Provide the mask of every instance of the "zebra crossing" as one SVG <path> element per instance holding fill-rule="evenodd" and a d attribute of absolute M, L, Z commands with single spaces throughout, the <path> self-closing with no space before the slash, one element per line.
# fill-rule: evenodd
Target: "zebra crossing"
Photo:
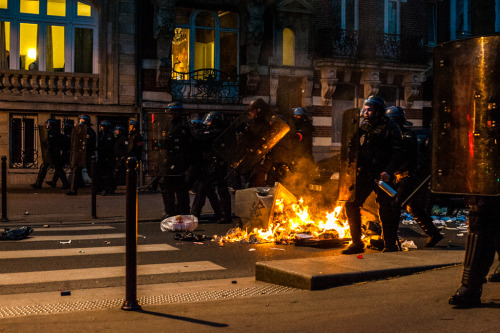
<path fill-rule="evenodd" d="M 105 240 L 112 239 L 117 240 L 126 238 L 126 233 L 117 233 L 115 226 L 90 226 L 73 226 L 50 228 L 36 228 L 29 238 L 16 241 L 3 241 L 1 244 L 16 243 L 17 250 L 0 250 L 0 287 L 4 288 L 9 286 L 34 284 L 92 280 L 115 278 L 123 278 L 126 274 L 126 266 L 117 266 L 47 270 L 41 270 L 21 272 L 8 272 L 4 270 L 2 261 L 10 260 L 37 259 L 42 260 L 46 258 L 64 261 L 75 255 L 80 258 L 85 257 L 86 263 L 91 262 L 98 256 L 112 254 L 125 254 L 126 250 L 125 246 L 109 246 L 109 242 L 103 243 L 99 246 L 85 247 L 74 247 L 75 242 L 68 248 L 61 248 L 61 244 L 71 245 L 71 241 L 80 241 Z M 225 268 L 209 261 L 202 260 L 183 262 L 146 264 L 137 266 L 137 277 L 178 273 L 191 273 L 195 272 L 225 270 Z M 176 247 L 166 244 L 141 244 L 136 247 L 139 254 L 143 253 L 180 251 Z M 23 244 L 35 244 L 35 242 L 52 242 L 51 248 L 31 249 L 23 249 Z M 57 235 L 48 235 L 49 232 L 57 233 Z M 145 237 L 138 234 L 139 239 Z M 37 246 L 43 248 L 43 243 Z M 78 242 L 79 246 L 83 242 Z M 53 246 L 55 241 L 57 245 Z"/>

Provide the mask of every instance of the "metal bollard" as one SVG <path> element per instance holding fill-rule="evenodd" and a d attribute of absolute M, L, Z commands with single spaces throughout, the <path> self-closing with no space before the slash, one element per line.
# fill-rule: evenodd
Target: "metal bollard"
<path fill-rule="evenodd" d="M 92 218 L 97 218 L 96 211 L 96 200 L 97 194 L 96 173 L 96 157 L 92 155 L 91 160 L 91 210 Z"/>
<path fill-rule="evenodd" d="M 6 165 L 7 157 L 2 155 L 1 160 L 1 178 L 2 186 L 1 190 L 2 194 L 2 206 L 1 219 L 0 219 L 3 223 L 10 220 L 7 218 L 7 163 Z"/>
<path fill-rule="evenodd" d="M 127 161 L 126 190 L 126 298 L 122 306 L 122 310 L 141 310 L 141 307 L 137 299 L 137 236 L 138 214 L 138 204 L 137 171 L 137 160 L 131 156 Z"/>

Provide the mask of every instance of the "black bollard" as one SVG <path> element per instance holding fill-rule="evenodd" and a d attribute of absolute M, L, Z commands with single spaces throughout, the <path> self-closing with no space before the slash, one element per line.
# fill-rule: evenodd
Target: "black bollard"
<path fill-rule="evenodd" d="M 92 218 L 97 218 L 96 211 L 96 200 L 97 194 L 96 173 L 96 160 L 95 156 L 92 156 L 91 159 L 91 210 Z"/>
<path fill-rule="evenodd" d="M 137 171 L 137 161 L 134 157 L 130 157 L 127 161 L 126 188 L 126 299 L 122 306 L 122 310 L 141 310 L 141 307 L 137 299 L 137 237 L 138 215 L 138 204 Z"/>
<path fill-rule="evenodd" d="M 10 221 L 7 217 L 7 163 L 6 165 L 7 157 L 2 155 L 1 160 L 1 175 L 2 189 L 1 187 L 2 195 L 2 204 L 1 221 L 3 222 Z"/>

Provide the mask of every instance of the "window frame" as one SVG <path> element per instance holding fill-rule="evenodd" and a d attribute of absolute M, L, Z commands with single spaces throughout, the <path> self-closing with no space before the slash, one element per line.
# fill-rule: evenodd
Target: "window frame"
<path fill-rule="evenodd" d="M 400 35 L 401 33 L 401 3 L 406 3 L 407 0 L 384 0 L 384 32 L 385 34 L 389 34 Z M 389 33 L 389 4 L 393 1 L 396 5 L 396 32 L 394 33 Z"/>
<path fill-rule="evenodd" d="M 35 114 L 22 114 L 12 113 L 9 117 L 9 154 L 10 168 L 23 169 L 29 169 L 38 168 L 38 146 L 39 142 L 38 123 L 38 116 Z M 21 119 L 21 145 L 21 162 L 14 162 L 13 155 L 14 153 L 13 148 L 13 137 L 14 133 L 12 128 L 14 119 Z M 25 143 L 26 136 L 25 119 L 32 119 L 34 123 L 33 132 L 33 161 L 25 161 L 23 152 L 26 152 L 26 141 Z"/>
<path fill-rule="evenodd" d="M 354 31 L 358 31 L 359 29 L 359 0 L 353 0 L 354 2 Z M 341 0 L 341 28 L 342 30 L 346 30 L 346 8 L 347 10 L 346 1 L 348 0 Z"/>
<path fill-rule="evenodd" d="M 220 70 L 220 52 L 221 51 L 220 44 L 220 40 L 221 32 L 225 32 L 236 33 L 237 39 L 237 45 L 239 45 L 240 32 L 239 31 L 240 18 L 238 13 L 236 12 L 238 21 L 236 28 L 221 27 L 219 17 L 216 10 L 196 9 L 190 13 L 189 23 L 186 24 L 176 23 L 175 28 L 189 29 L 189 48 L 188 52 L 189 60 L 189 72 L 195 71 L 195 49 L 196 29 L 201 29 L 214 30 L 214 70 Z M 196 16 L 203 12 L 208 12 L 214 19 L 214 27 L 205 27 L 196 25 Z M 236 67 L 239 73 L 239 48 L 236 49 L 237 55 L 236 59 L 237 61 Z"/>
<path fill-rule="evenodd" d="M 463 7 L 464 5 L 463 12 L 467 14 L 464 16 L 464 27 L 461 32 L 469 33 L 462 36 L 458 36 L 457 23 L 457 0 L 450 0 L 450 40 L 454 40 L 462 38 L 468 38 L 471 33 L 470 10 L 471 5 L 470 0 L 463 0 Z"/>
<path fill-rule="evenodd" d="M 40 0 L 40 7 L 39 14 L 34 14 L 20 13 L 20 0 L 8 0 L 8 9 L 0 9 L 1 20 L 10 21 L 10 59 L 9 68 L 13 70 L 24 70 L 20 68 L 20 23 L 38 24 L 38 71 L 46 71 L 46 66 L 47 28 L 53 25 L 64 26 L 65 30 L 65 60 L 64 73 L 74 73 L 75 32 L 75 28 L 85 28 L 93 30 L 93 39 L 92 74 L 98 74 L 98 56 L 99 44 L 98 33 L 99 29 L 98 10 L 92 2 L 87 0 L 66 0 L 66 16 L 59 16 L 47 15 L 47 0 Z M 78 1 L 92 7 L 91 16 L 87 17 L 77 16 L 77 5 Z"/>
<path fill-rule="evenodd" d="M 438 18 L 437 3 L 435 2 L 430 2 L 426 3 L 426 6 L 430 6 L 430 7 L 432 11 L 431 15 L 433 16 L 432 21 L 433 25 L 432 29 L 433 37 L 433 41 L 431 41 L 427 38 L 427 45 L 432 47 L 437 45 L 438 27 Z M 427 37 L 429 36 L 429 31 L 427 31 Z M 430 12 L 426 10 L 426 14 Z M 426 18 L 429 19 L 429 17 Z"/>

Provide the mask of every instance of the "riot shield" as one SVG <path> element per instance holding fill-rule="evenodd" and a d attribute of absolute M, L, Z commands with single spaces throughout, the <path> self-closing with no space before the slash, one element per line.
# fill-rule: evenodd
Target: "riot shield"
<path fill-rule="evenodd" d="M 42 159 L 44 163 L 53 163 L 52 156 L 49 145 L 48 138 L 48 129 L 44 126 L 40 126 L 39 124 L 38 129 L 40 140 L 40 146 L 42 155 Z"/>
<path fill-rule="evenodd" d="M 341 140 L 339 184 L 339 201 L 347 201 L 351 202 L 355 199 L 357 167 L 357 156 L 359 141 L 358 135 L 359 127 L 359 109 L 350 109 L 344 111 L 342 115 L 342 129 Z"/>
<path fill-rule="evenodd" d="M 70 164 L 71 168 L 86 167 L 86 154 L 87 128 L 87 124 L 79 124 L 73 128 L 71 135 Z"/>
<path fill-rule="evenodd" d="M 249 112 L 245 111 L 218 137 L 214 140 L 213 147 L 216 153 L 226 160 L 233 169 L 240 174 L 246 174 L 251 171 L 268 152 L 272 148 L 285 136 L 290 129 L 288 125 L 280 118 L 276 112 L 270 111 L 263 111 L 255 118 L 251 118 Z"/>
<path fill-rule="evenodd" d="M 436 193 L 471 195 L 500 195 L 500 160 L 499 156 L 500 124 L 500 49 L 500 36 L 487 36 L 460 40 L 438 45 L 434 50 L 434 85 L 431 190 Z"/>

